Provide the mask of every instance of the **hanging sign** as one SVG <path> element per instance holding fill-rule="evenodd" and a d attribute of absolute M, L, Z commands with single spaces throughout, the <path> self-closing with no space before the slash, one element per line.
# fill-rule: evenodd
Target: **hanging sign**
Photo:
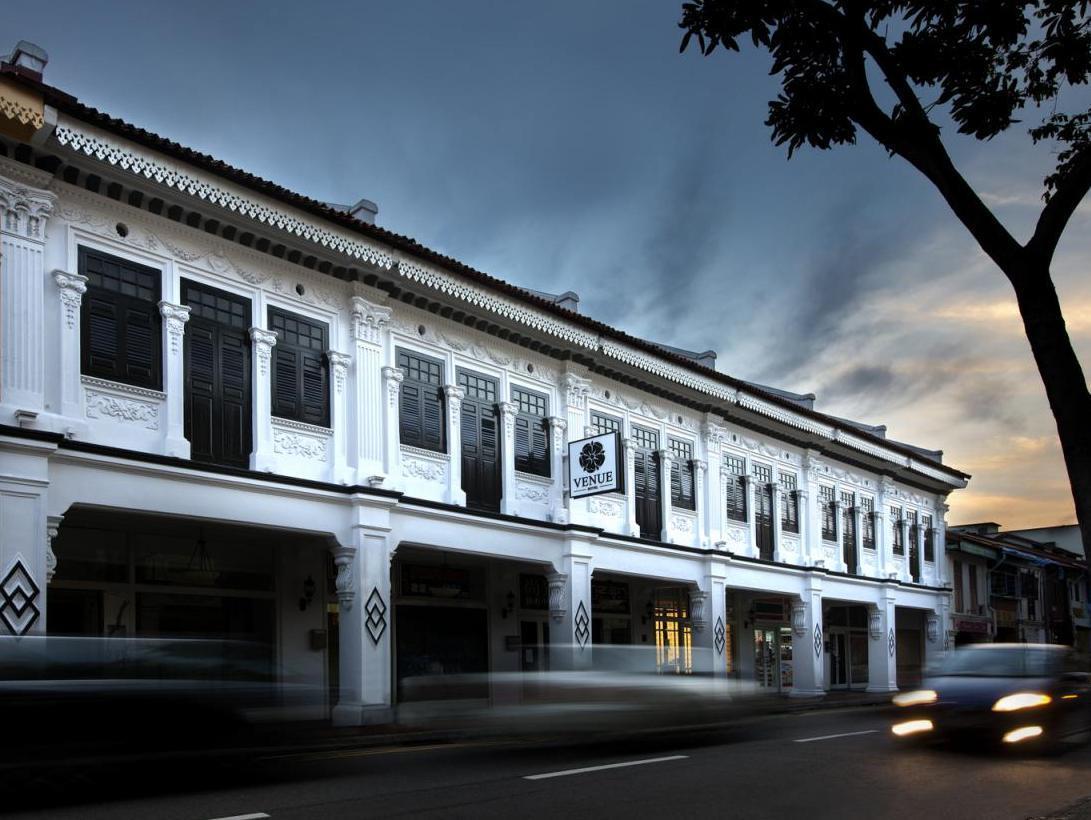
<path fill-rule="evenodd" d="M 568 442 L 569 479 L 569 493 L 571 498 L 581 498 L 609 492 L 623 492 L 623 473 L 621 461 L 621 450 L 619 433 L 609 433 Z"/>

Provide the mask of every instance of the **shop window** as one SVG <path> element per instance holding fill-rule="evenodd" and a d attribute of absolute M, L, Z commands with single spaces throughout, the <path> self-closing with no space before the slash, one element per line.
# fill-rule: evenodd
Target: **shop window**
<path fill-rule="evenodd" d="M 821 513 L 822 539 L 828 541 L 836 541 L 836 517 L 835 492 L 832 486 L 821 485 L 819 489 L 819 504 Z"/>
<path fill-rule="evenodd" d="M 747 521 L 746 474 L 745 460 L 741 457 L 726 456 L 723 461 L 725 474 L 724 479 L 726 503 L 726 514 L 728 519 L 743 522 Z"/>
<path fill-rule="evenodd" d="M 326 353 L 328 346 L 328 329 L 326 325 L 271 307 L 268 312 L 269 329 L 277 333 L 277 341 L 273 351 L 272 374 L 272 416 L 327 427 L 330 422 L 328 363 Z"/>
<path fill-rule="evenodd" d="M 781 528 L 783 532 L 794 533 L 799 533 L 799 500 L 797 486 L 797 478 L 794 473 L 786 472 L 779 472 L 780 494 L 780 506 Z"/>
<path fill-rule="evenodd" d="M 162 389 L 162 345 L 161 318 L 158 305 L 161 297 L 161 272 L 157 270 L 81 246 L 78 255 L 79 272 L 89 279 L 81 307 L 81 372 L 85 375 L 157 390 Z"/>
<path fill-rule="evenodd" d="M 445 452 L 443 378 L 444 367 L 442 362 L 414 353 L 399 348 L 397 352 L 397 363 L 404 376 L 399 395 L 399 432 L 401 444 L 439 452 Z"/>
<path fill-rule="evenodd" d="M 516 410 L 514 436 L 515 470 L 547 477 L 550 476 L 548 412 L 548 400 L 546 396 L 516 387 L 512 387 L 512 399 Z"/>
<path fill-rule="evenodd" d="M 693 443 L 677 439 L 671 437 L 669 444 L 672 457 L 671 472 L 671 498 L 673 507 L 690 510 L 695 510 L 696 506 L 694 464 L 693 466 Z"/>

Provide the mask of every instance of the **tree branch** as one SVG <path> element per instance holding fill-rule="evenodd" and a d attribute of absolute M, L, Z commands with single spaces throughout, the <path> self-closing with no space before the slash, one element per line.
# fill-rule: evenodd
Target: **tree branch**
<path fill-rule="evenodd" d="M 1042 261 L 1047 268 L 1051 261 L 1062 234 L 1075 211 L 1091 188 L 1091 149 L 1084 149 L 1081 157 L 1077 159 L 1071 171 L 1058 186 L 1039 216 L 1034 233 L 1026 246 L 1028 252 Z"/>

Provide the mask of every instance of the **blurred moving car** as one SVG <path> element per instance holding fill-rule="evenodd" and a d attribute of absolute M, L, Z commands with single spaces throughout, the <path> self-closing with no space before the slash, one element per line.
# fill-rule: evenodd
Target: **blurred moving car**
<path fill-rule="evenodd" d="M 402 684 L 402 701 L 398 709 L 398 722 L 415 727 L 443 728 L 477 736 L 510 737 L 597 738 L 607 734 L 658 731 L 681 731 L 722 727 L 743 716 L 761 712 L 777 700 L 760 692 L 755 684 L 700 673 L 688 674 L 657 670 L 654 647 L 595 645 L 590 668 L 577 669 L 462 675 L 424 675 L 405 679 Z M 693 667 L 711 669 L 711 656 L 708 666 L 701 666 L 700 650 L 694 649 Z"/>
<path fill-rule="evenodd" d="M 0 747 L 0 775 L 21 769 L 179 754 L 198 756 L 259 743 L 263 730 L 280 725 L 322 699 L 321 689 L 294 681 L 274 666 L 269 646 L 234 640 L 29 636 L 19 638 L 0 636 L 0 721 L 8 741 Z"/>
<path fill-rule="evenodd" d="M 1091 681 L 1086 660 L 1067 647 L 1041 644 L 980 644 L 962 647 L 948 654 L 937 669 L 929 671 L 920 689 L 897 694 L 892 701 L 900 708 L 892 730 L 896 737 L 949 739 L 961 737 L 1053 750 L 1070 741 L 1085 739 L 1091 728 Z"/>

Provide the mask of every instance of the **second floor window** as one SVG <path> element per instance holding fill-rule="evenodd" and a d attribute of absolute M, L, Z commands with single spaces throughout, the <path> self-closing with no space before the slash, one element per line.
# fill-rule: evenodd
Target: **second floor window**
<path fill-rule="evenodd" d="M 273 350 L 272 373 L 272 399 L 271 410 L 273 416 L 325 427 L 329 427 L 330 419 L 328 363 L 326 353 L 328 346 L 328 331 L 326 325 L 276 308 L 269 308 L 269 328 L 277 334 L 277 341 Z"/>
<path fill-rule="evenodd" d="M 932 526 L 932 515 L 923 515 L 922 520 L 924 547 L 924 560 L 927 562 L 934 562 L 935 558 L 935 553 L 934 530 Z"/>
<path fill-rule="evenodd" d="M 799 502 L 797 490 L 797 479 L 794 473 L 779 472 L 779 481 L 781 489 L 780 496 L 781 509 L 780 514 L 782 532 L 799 533 Z"/>
<path fill-rule="evenodd" d="M 742 457 L 726 456 L 723 463 L 725 475 L 724 479 L 726 503 L 726 515 L 729 520 L 746 522 L 747 518 L 746 493 L 746 470 L 745 461 Z"/>
<path fill-rule="evenodd" d="M 890 517 L 893 529 L 892 551 L 894 555 L 905 555 L 905 550 L 902 522 L 902 511 L 900 507 L 894 506 L 890 506 Z"/>
<path fill-rule="evenodd" d="M 671 468 L 671 501 L 673 507 L 691 510 L 695 510 L 696 506 L 693 458 L 693 447 L 692 443 L 672 438 L 669 441 L 672 459 Z"/>
<path fill-rule="evenodd" d="M 819 501 L 822 525 L 822 539 L 828 541 L 836 541 L 836 521 L 835 492 L 833 486 L 819 486 Z"/>
<path fill-rule="evenodd" d="M 158 304 L 161 297 L 161 271 L 82 247 L 78 256 L 79 272 L 89 279 L 81 308 L 81 372 L 85 375 L 157 390 L 162 389 L 162 342 L 161 319 Z"/>
<path fill-rule="evenodd" d="M 592 411 L 591 416 L 591 425 L 594 435 L 602 435 L 610 433 L 620 433 L 622 424 L 620 419 Z"/>
<path fill-rule="evenodd" d="M 861 542 L 864 549 L 874 550 L 876 547 L 875 530 L 874 502 L 872 498 L 865 496 L 861 496 L 859 500 L 859 504 L 861 512 Z"/>
<path fill-rule="evenodd" d="M 512 399 L 516 409 L 514 439 L 515 469 L 523 472 L 548 477 L 550 473 L 549 451 L 548 404 L 545 396 L 513 386 L 512 391 Z"/>
<path fill-rule="evenodd" d="M 444 366 L 442 362 L 400 349 L 397 352 L 397 363 L 404 376 L 399 397 L 399 431 L 401 444 L 441 452 L 445 451 L 446 443 L 444 430 L 445 424 L 443 389 Z"/>

